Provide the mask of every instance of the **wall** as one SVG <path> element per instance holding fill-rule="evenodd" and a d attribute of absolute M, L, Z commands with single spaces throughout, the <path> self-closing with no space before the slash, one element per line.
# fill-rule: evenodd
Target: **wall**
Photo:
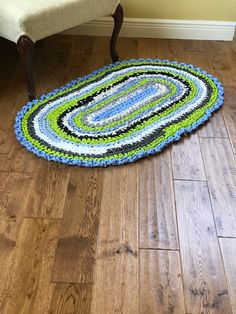
<path fill-rule="evenodd" d="M 125 11 L 125 17 L 120 36 L 127 37 L 160 38 L 187 39 L 214 40 L 219 40 L 232 41 L 235 33 L 236 19 L 236 0 L 121 0 L 123 6 Z M 113 21 L 111 17 L 106 17 L 90 22 L 65 32 L 69 34 L 104 36 L 110 36 L 113 26 Z"/>
<path fill-rule="evenodd" d="M 194 20 L 209 20 L 232 21 L 236 21 L 236 0 L 121 0 L 125 10 L 125 16 L 128 17 L 142 18 L 163 19 L 171 19 Z"/>

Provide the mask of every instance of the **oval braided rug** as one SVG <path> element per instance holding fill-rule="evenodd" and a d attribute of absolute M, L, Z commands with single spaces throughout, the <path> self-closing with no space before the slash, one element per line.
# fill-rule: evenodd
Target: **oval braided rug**
<path fill-rule="evenodd" d="M 149 59 L 138 59 L 120 62 L 106 66 L 85 77 L 73 81 L 62 87 L 29 103 L 17 114 L 15 128 L 17 139 L 30 151 L 37 155 L 46 159 L 72 165 L 93 167 L 123 164 L 128 163 L 149 155 L 159 152 L 170 143 L 179 140 L 181 136 L 192 131 L 209 119 L 213 112 L 223 104 L 223 86 L 216 78 L 202 70 L 186 64 L 173 62 Z"/>

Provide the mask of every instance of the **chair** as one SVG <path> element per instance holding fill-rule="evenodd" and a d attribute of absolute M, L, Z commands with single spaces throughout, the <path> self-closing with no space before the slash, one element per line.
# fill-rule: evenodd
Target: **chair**
<path fill-rule="evenodd" d="M 119 56 L 116 50 L 116 43 L 123 21 L 123 10 L 119 0 L 31 0 L 0 0 L 0 36 L 1 36 L 16 43 L 18 51 L 21 57 L 25 69 L 27 84 L 27 91 L 29 100 L 35 99 L 36 95 L 32 70 L 32 55 L 34 44 L 38 40 L 57 33 L 106 15 L 111 15 L 114 20 L 114 27 L 110 43 L 110 52 L 113 63 L 119 60 Z"/>

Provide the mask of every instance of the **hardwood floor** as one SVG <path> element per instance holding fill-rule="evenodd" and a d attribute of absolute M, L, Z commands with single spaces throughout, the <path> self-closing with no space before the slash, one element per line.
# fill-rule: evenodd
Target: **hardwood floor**
<path fill-rule="evenodd" d="M 132 164 L 104 169 L 76 168 L 47 162 L 26 151 L 15 139 L 13 128 L 15 114 L 27 102 L 23 73 L 15 46 L 4 39 L 0 39 L 0 213 L 0 314 L 114 314 L 221 314 L 236 313 L 236 126 L 236 42 L 218 42 L 120 38 L 118 48 L 122 59 L 142 57 L 169 59 L 190 63 L 201 67 L 220 78 L 225 87 L 225 103 L 222 110 L 218 111 L 207 124 L 190 136 L 173 145 L 160 154 Z M 34 61 L 35 67 L 35 79 L 38 95 L 60 86 L 78 76 L 82 76 L 110 62 L 108 38 L 65 36 L 58 35 L 41 41 L 36 45 Z"/>

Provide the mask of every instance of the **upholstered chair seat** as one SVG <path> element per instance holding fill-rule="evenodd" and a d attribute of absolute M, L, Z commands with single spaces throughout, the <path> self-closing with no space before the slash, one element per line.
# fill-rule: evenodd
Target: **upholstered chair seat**
<path fill-rule="evenodd" d="M 4 1 L 0 0 L 0 36 L 15 42 L 16 44 L 21 35 L 27 35 L 33 42 L 76 26 L 106 15 L 112 15 L 115 11 L 119 3 L 119 0 L 36 0 L 10 0 Z"/>
<path fill-rule="evenodd" d="M 20 54 L 24 63 L 27 76 L 28 88 L 28 94 L 30 99 L 35 98 L 35 93 L 32 74 L 31 56 L 33 44 L 37 41 L 46 37 L 63 31 L 76 26 L 107 15 L 112 15 L 115 21 L 115 25 L 111 42 L 111 56 L 113 61 L 118 61 L 118 56 L 115 50 L 116 41 L 122 24 L 123 14 L 122 8 L 119 0 L 6 0 L 8 1 L 0 0 L 0 36 L 1 36 L 16 43 Z"/>

